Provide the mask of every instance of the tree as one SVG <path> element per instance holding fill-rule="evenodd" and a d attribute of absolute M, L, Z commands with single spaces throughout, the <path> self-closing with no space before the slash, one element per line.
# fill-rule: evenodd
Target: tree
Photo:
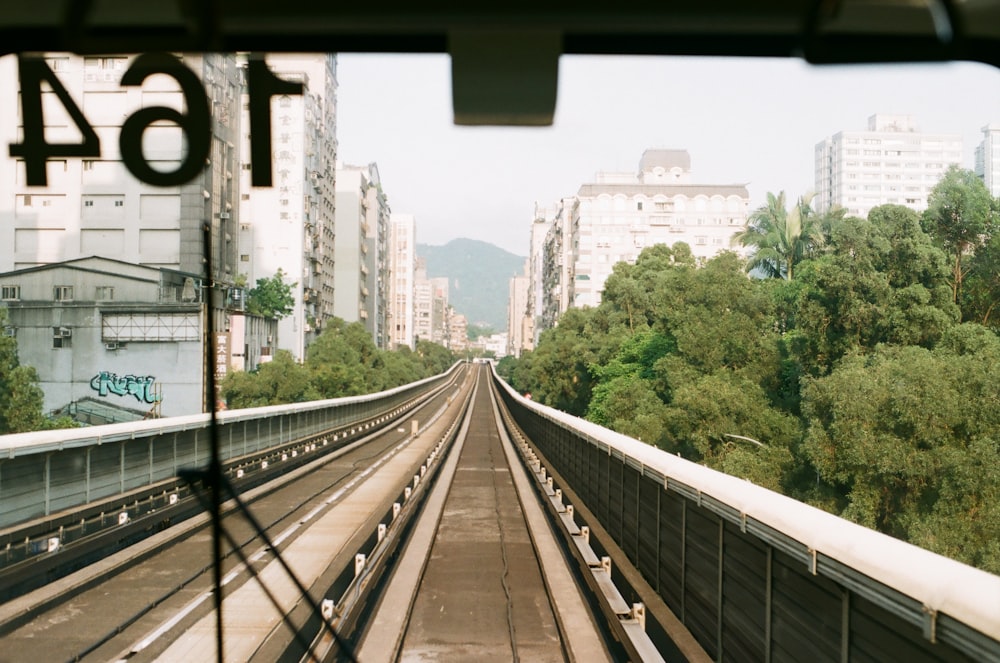
<path fill-rule="evenodd" d="M 581 309 L 571 308 L 563 314 L 557 327 L 544 331 L 539 346 L 532 354 L 530 378 L 523 388 L 532 393 L 535 400 L 577 416 L 584 416 L 590 400 L 592 381 L 588 366 L 593 362 L 594 352 L 589 336 L 585 330 L 596 309 Z"/>
<path fill-rule="evenodd" d="M 977 248 L 970 264 L 961 304 L 965 320 L 973 320 L 996 330 L 1000 330 L 1000 316 L 997 316 L 997 305 L 1000 301 L 1000 232 L 997 232 L 986 242 Z"/>
<path fill-rule="evenodd" d="M 421 340 L 416 343 L 414 353 L 415 356 L 424 369 L 425 376 L 436 375 L 444 372 L 454 363 L 456 359 L 453 353 L 445 347 L 431 341 Z"/>
<path fill-rule="evenodd" d="M 640 281 L 632 277 L 637 268 L 625 262 L 620 262 L 614 265 L 612 274 L 607 278 L 602 295 L 602 301 L 622 312 L 627 322 L 629 331 L 635 333 L 637 326 L 645 326 L 648 322 L 646 314 L 650 310 L 649 293 Z"/>
<path fill-rule="evenodd" d="M 280 267 L 273 277 L 258 279 L 255 287 L 248 292 L 247 299 L 247 312 L 252 315 L 261 316 L 265 318 L 279 319 L 287 316 L 293 309 L 295 302 L 292 290 L 298 283 L 285 284 L 284 280 L 285 274 Z"/>
<path fill-rule="evenodd" d="M 990 194 L 981 180 L 971 171 L 952 165 L 932 191 L 928 199 L 928 207 L 923 216 L 924 229 L 951 258 L 951 282 L 953 303 L 958 303 L 967 269 L 963 264 L 964 258 L 989 241 L 997 230 L 998 218 L 998 203 Z"/>
<path fill-rule="evenodd" d="M 785 195 L 783 191 L 777 196 L 769 192 L 767 203 L 753 212 L 748 220 L 748 228 L 733 236 L 733 243 L 754 249 L 747 264 L 747 271 L 758 271 L 768 277 L 792 279 L 795 265 L 813 254 L 824 245 L 831 228 L 843 215 L 843 210 L 835 210 L 825 215 L 817 215 L 810 205 L 815 194 L 802 195 L 790 211 L 786 210 Z"/>
<path fill-rule="evenodd" d="M 290 351 L 278 350 L 271 361 L 263 364 L 254 373 L 240 371 L 227 374 L 221 385 L 221 392 L 229 408 L 233 409 L 257 407 L 315 400 L 319 399 L 321 395 L 312 386 L 309 373 L 306 368 L 296 362 Z"/>
<path fill-rule="evenodd" d="M 371 379 L 372 362 L 377 352 L 373 342 L 361 323 L 348 323 L 338 318 L 332 318 L 325 324 L 323 332 L 307 349 L 305 365 L 308 369 L 315 387 L 322 398 L 330 398 L 362 394 L 367 392 Z"/>
<path fill-rule="evenodd" d="M 768 488 L 779 491 L 792 467 L 793 458 L 790 449 L 799 437 L 799 427 L 795 419 L 770 407 L 762 389 L 751 381 L 728 371 L 722 370 L 676 389 L 671 405 L 665 410 L 664 423 L 668 451 L 677 451 L 689 459 L 703 462 L 711 467 L 736 474 Z M 760 442 L 760 446 L 742 438 L 748 438 Z"/>
<path fill-rule="evenodd" d="M 0 434 L 7 434 L 73 427 L 77 425 L 70 417 L 61 417 L 55 420 L 47 418 L 44 414 L 44 395 L 39 385 L 39 379 L 35 368 L 19 364 L 16 338 L 2 334 L 0 338 Z M 7 317 L 5 309 L 0 309 L 0 330 L 6 325 Z"/>
<path fill-rule="evenodd" d="M 804 452 L 821 479 L 834 485 L 843 497 L 839 515 L 906 540 L 918 533 L 927 547 L 936 548 L 935 540 L 954 542 L 970 535 L 959 530 L 973 523 L 983 537 L 958 558 L 974 560 L 977 551 L 995 544 L 1000 523 L 983 521 L 986 504 L 1000 493 L 1000 475 L 996 471 L 996 449 L 1000 412 L 995 404 L 1000 390 L 1000 342 L 991 334 L 978 334 L 966 325 L 948 332 L 939 349 L 881 346 L 872 356 L 853 356 L 844 360 L 829 376 L 808 380 L 803 392 L 803 411 L 809 423 Z"/>

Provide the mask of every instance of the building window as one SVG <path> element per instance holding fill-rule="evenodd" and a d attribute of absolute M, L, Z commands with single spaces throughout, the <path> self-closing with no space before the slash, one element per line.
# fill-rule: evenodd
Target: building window
<path fill-rule="evenodd" d="M 242 193 L 244 194 L 241 194 L 241 200 L 246 201 L 250 200 L 250 194 L 246 193 Z"/>
<path fill-rule="evenodd" d="M 637 209 L 638 211 L 642 211 L 643 209 L 643 204 L 640 200 L 638 203 L 637 201 Z"/>
<path fill-rule="evenodd" d="M 249 262 L 250 257 L 249 254 L 241 254 L 240 257 L 240 261 L 243 262 Z"/>
<path fill-rule="evenodd" d="M 114 287 L 110 286 L 97 286 L 96 288 L 95 299 L 98 301 L 110 301 L 114 299 Z"/>
<path fill-rule="evenodd" d="M 696 245 L 706 245 L 707 243 L 707 236 L 696 236 Z"/>
<path fill-rule="evenodd" d="M 92 171 L 94 167 L 94 160 L 84 160 L 82 163 L 82 167 L 84 171 Z"/>
<path fill-rule="evenodd" d="M 73 286 L 60 285 L 58 286 L 54 286 L 54 292 L 53 297 L 55 301 L 73 301 Z"/>
<path fill-rule="evenodd" d="M 71 347 L 72 329 L 67 327 L 53 327 L 53 348 L 59 348 L 63 349 Z"/>
<path fill-rule="evenodd" d="M 114 206 L 117 207 L 123 207 L 124 205 L 124 201 L 122 200 L 115 200 L 114 202 Z"/>
<path fill-rule="evenodd" d="M 2 300 L 7 301 L 16 301 L 20 299 L 20 289 L 19 285 L 4 285 L 0 290 L 2 290 Z"/>
<path fill-rule="evenodd" d="M 91 200 L 84 200 L 83 202 L 83 206 L 86 207 L 93 207 L 95 201 Z"/>

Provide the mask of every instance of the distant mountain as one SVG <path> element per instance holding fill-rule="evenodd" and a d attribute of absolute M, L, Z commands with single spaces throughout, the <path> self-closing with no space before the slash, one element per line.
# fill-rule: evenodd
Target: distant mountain
<path fill-rule="evenodd" d="M 418 243 L 416 255 L 426 259 L 428 277 L 449 277 L 449 302 L 456 311 L 466 316 L 470 324 L 488 324 L 500 333 L 507 330 L 507 305 L 509 293 L 509 279 L 523 273 L 525 257 L 518 256 L 492 244 L 476 240 L 460 238 L 453 240 L 442 246 L 433 246 Z"/>

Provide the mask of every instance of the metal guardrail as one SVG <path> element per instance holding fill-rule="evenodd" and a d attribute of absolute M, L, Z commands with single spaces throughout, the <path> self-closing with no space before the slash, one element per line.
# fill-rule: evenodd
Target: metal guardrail
<path fill-rule="evenodd" d="M 718 661 L 829 660 L 983 661 L 1000 659 L 1000 578 L 857 525 L 735 477 L 727 476 L 588 422 L 524 399 L 496 377 L 505 406 L 568 491 L 572 491 L 598 522 L 644 579 L 711 657 Z"/>
<path fill-rule="evenodd" d="M 0 436 L 0 529 L 37 519 L 44 520 L 84 504 L 124 494 L 177 477 L 180 471 L 205 466 L 210 456 L 209 431 L 211 417 L 207 414 L 91 427 Z M 457 363 L 446 373 L 377 394 L 277 406 L 221 412 L 216 415 L 222 462 L 259 453 L 371 418 L 402 404 L 416 394 L 442 384 L 461 365 Z"/>

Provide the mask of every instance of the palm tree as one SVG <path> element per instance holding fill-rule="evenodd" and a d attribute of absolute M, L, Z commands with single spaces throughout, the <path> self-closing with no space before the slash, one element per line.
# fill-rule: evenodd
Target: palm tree
<path fill-rule="evenodd" d="M 758 271 L 768 277 L 792 279 L 794 265 L 812 256 L 825 245 L 833 224 L 843 216 L 843 210 L 835 210 L 825 215 L 817 215 L 810 206 L 815 194 L 810 193 L 801 197 L 790 211 L 785 208 L 785 194 L 782 190 L 777 196 L 769 192 L 766 204 L 757 209 L 750 215 L 747 228 L 733 236 L 731 243 L 754 249 L 748 261 L 747 271 Z"/>

